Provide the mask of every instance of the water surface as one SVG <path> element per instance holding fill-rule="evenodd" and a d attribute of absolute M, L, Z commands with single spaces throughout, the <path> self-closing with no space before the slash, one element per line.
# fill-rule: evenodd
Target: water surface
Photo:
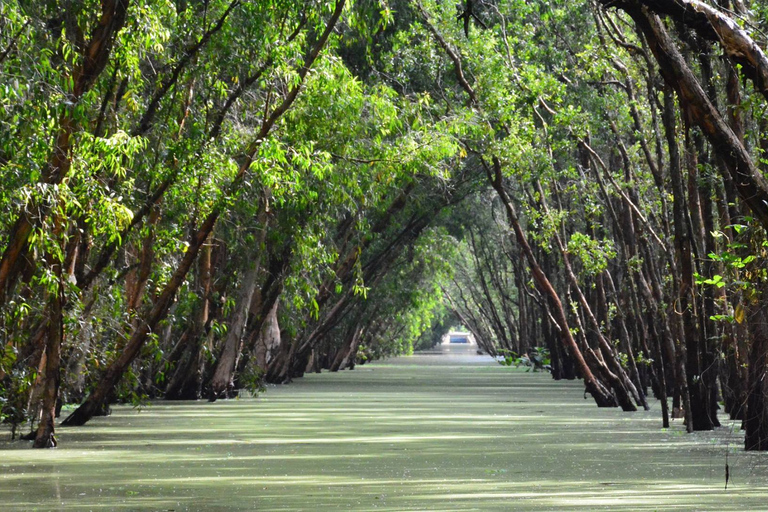
<path fill-rule="evenodd" d="M 624 413 L 617 409 L 597 409 L 591 400 L 585 400 L 580 382 L 555 382 L 547 375 L 502 367 L 468 347 L 449 347 L 450 354 L 430 353 L 361 366 L 352 371 L 308 375 L 288 386 L 272 387 L 260 398 L 215 402 L 160 402 L 140 411 L 127 407 L 115 407 L 112 417 L 96 418 L 84 427 L 59 429 L 60 448 L 52 450 L 31 450 L 28 443 L 0 441 L 0 510 L 257 510 L 266 511 L 367 510 L 410 511 L 569 510 L 768 510 L 768 454 L 743 453 L 741 433 L 729 427 L 706 433 L 686 434 L 679 419 L 670 430 L 661 430 L 658 403 L 648 412 Z M 726 453 L 733 478 L 727 490 L 723 489 Z"/>

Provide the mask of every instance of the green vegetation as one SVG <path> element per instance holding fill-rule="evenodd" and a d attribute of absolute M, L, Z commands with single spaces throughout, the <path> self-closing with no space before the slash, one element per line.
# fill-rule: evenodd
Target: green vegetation
<path fill-rule="evenodd" d="M 332 372 L 432 345 L 453 325 L 466 325 L 486 354 L 550 369 L 555 380 L 579 380 L 598 407 L 648 411 L 658 398 L 662 427 L 681 417 L 689 433 L 720 428 L 719 413 L 744 424 L 746 450 L 768 451 L 767 162 L 768 57 L 764 53 L 767 13 L 760 2 L 673 0 L 467 0 L 457 5 L 419 0 L 8 0 L 0 4 L 0 420 L 41 448 L 57 446 L 56 423 L 76 427 L 108 414 L 112 404 L 143 404 L 152 399 L 214 401 L 325 370 Z"/>
<path fill-rule="evenodd" d="M 504 366 L 514 366 L 518 368 L 521 366 L 527 367 L 527 371 L 535 371 L 551 370 L 551 360 L 549 352 L 545 347 L 532 347 L 527 354 L 520 355 L 512 351 L 501 350 L 499 354 L 503 357 L 497 361 Z"/>

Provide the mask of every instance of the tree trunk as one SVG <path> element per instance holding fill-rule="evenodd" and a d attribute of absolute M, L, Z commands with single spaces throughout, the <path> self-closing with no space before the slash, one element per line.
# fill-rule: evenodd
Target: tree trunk
<path fill-rule="evenodd" d="M 57 289 L 49 295 L 49 314 L 47 338 L 45 351 L 46 359 L 42 398 L 43 398 L 41 419 L 33 446 L 37 448 L 49 448 L 56 447 L 58 443 L 55 437 L 55 425 L 56 409 L 59 391 L 60 375 L 61 349 L 64 337 L 63 312 L 64 284 L 61 274 L 61 264 L 53 265 L 58 272 Z"/>
<path fill-rule="evenodd" d="M 338 352 L 333 362 L 330 366 L 329 371 L 333 372 L 337 372 L 338 370 L 346 368 L 352 354 L 357 352 L 357 348 L 362 334 L 362 328 L 355 323 L 353 326 L 351 335 L 347 336 L 347 341 Z"/>
<path fill-rule="evenodd" d="M 282 342 L 277 312 L 280 304 L 276 301 L 266 317 L 260 332 L 256 353 L 256 361 L 259 367 L 268 375 L 272 369 L 278 365 L 274 364 L 278 352 L 286 348 Z"/>
<path fill-rule="evenodd" d="M 234 387 L 234 375 L 242 349 L 243 334 L 249 322 L 249 311 L 257 309 L 253 312 L 261 317 L 260 304 L 254 309 L 254 295 L 257 289 L 259 275 L 262 269 L 262 253 L 268 229 L 268 217 L 263 210 L 259 217 L 261 229 L 258 240 L 256 257 L 252 267 L 248 269 L 242 281 L 235 312 L 229 326 L 223 349 L 217 361 L 215 369 L 209 385 L 210 389 L 209 399 L 214 400 Z M 256 329 L 257 334 L 261 329 L 261 324 Z"/>
<path fill-rule="evenodd" d="M 233 378 L 239 353 L 241 349 L 243 333 L 248 321 L 248 313 L 257 285 L 257 280 L 260 268 L 253 266 L 244 276 L 235 312 L 229 326 L 223 350 L 218 360 L 210 385 L 212 397 L 220 396 L 233 386 Z"/>
<path fill-rule="evenodd" d="M 749 357 L 749 370 L 748 391 L 745 422 L 745 449 L 749 451 L 768 451 L 768 379 L 766 374 L 768 370 L 768 309 L 762 302 L 750 316 L 749 321 L 751 336 L 751 347 Z"/>
<path fill-rule="evenodd" d="M 181 357 L 178 362 L 174 373 L 165 391 L 165 398 L 171 400 L 195 400 L 199 398 L 199 390 L 201 386 L 201 376 L 199 370 L 201 359 L 201 350 L 210 313 L 210 295 L 212 275 L 211 263 L 212 243 L 206 243 L 202 250 L 202 255 L 198 262 L 197 293 L 198 302 L 196 312 L 185 333 L 186 342 Z"/>

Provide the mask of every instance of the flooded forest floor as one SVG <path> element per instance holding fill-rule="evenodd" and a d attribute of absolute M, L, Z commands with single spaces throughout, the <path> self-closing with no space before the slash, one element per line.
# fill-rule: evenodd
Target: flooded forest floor
<path fill-rule="evenodd" d="M 10 442 L 6 431 L 0 444 L 0 502 L 3 510 L 260 510 L 266 511 L 333 510 L 447 511 L 530 510 L 765 510 L 768 506 L 768 454 L 742 452 L 743 435 L 729 424 L 713 432 L 685 434 L 681 419 L 662 431 L 658 402 L 648 412 L 624 413 L 617 409 L 597 409 L 592 400 L 584 400 L 581 382 L 554 382 L 549 375 L 499 366 L 489 358 L 467 353 L 448 355 L 426 354 L 360 366 L 354 371 L 308 375 L 288 386 L 272 387 L 260 398 L 215 402 L 159 402 L 141 410 L 120 406 L 108 418 L 96 418 L 84 427 L 59 429 L 60 448 L 52 450 L 31 450 L 26 442 Z M 726 453 L 732 478 L 725 491 Z"/>

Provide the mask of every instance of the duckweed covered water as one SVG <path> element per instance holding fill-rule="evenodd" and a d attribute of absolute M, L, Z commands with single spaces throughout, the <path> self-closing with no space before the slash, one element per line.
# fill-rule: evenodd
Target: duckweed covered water
<path fill-rule="evenodd" d="M 367 510 L 405 511 L 572 510 L 768 510 L 768 455 L 742 452 L 743 435 L 731 427 L 687 436 L 679 419 L 670 430 L 662 431 L 657 403 L 650 412 L 624 413 L 617 409 L 597 409 L 578 382 L 553 382 L 549 376 L 501 367 L 484 357 L 422 355 L 359 367 L 355 371 L 309 375 L 288 386 L 271 388 L 260 398 L 216 402 L 159 402 L 141 411 L 119 406 L 109 418 L 97 418 L 82 428 L 59 429 L 60 449 L 32 451 L 25 442 L 0 442 L 0 509 L 5 510 L 256 510 L 264 511 Z M 724 490 L 726 452 L 733 480 Z"/>

